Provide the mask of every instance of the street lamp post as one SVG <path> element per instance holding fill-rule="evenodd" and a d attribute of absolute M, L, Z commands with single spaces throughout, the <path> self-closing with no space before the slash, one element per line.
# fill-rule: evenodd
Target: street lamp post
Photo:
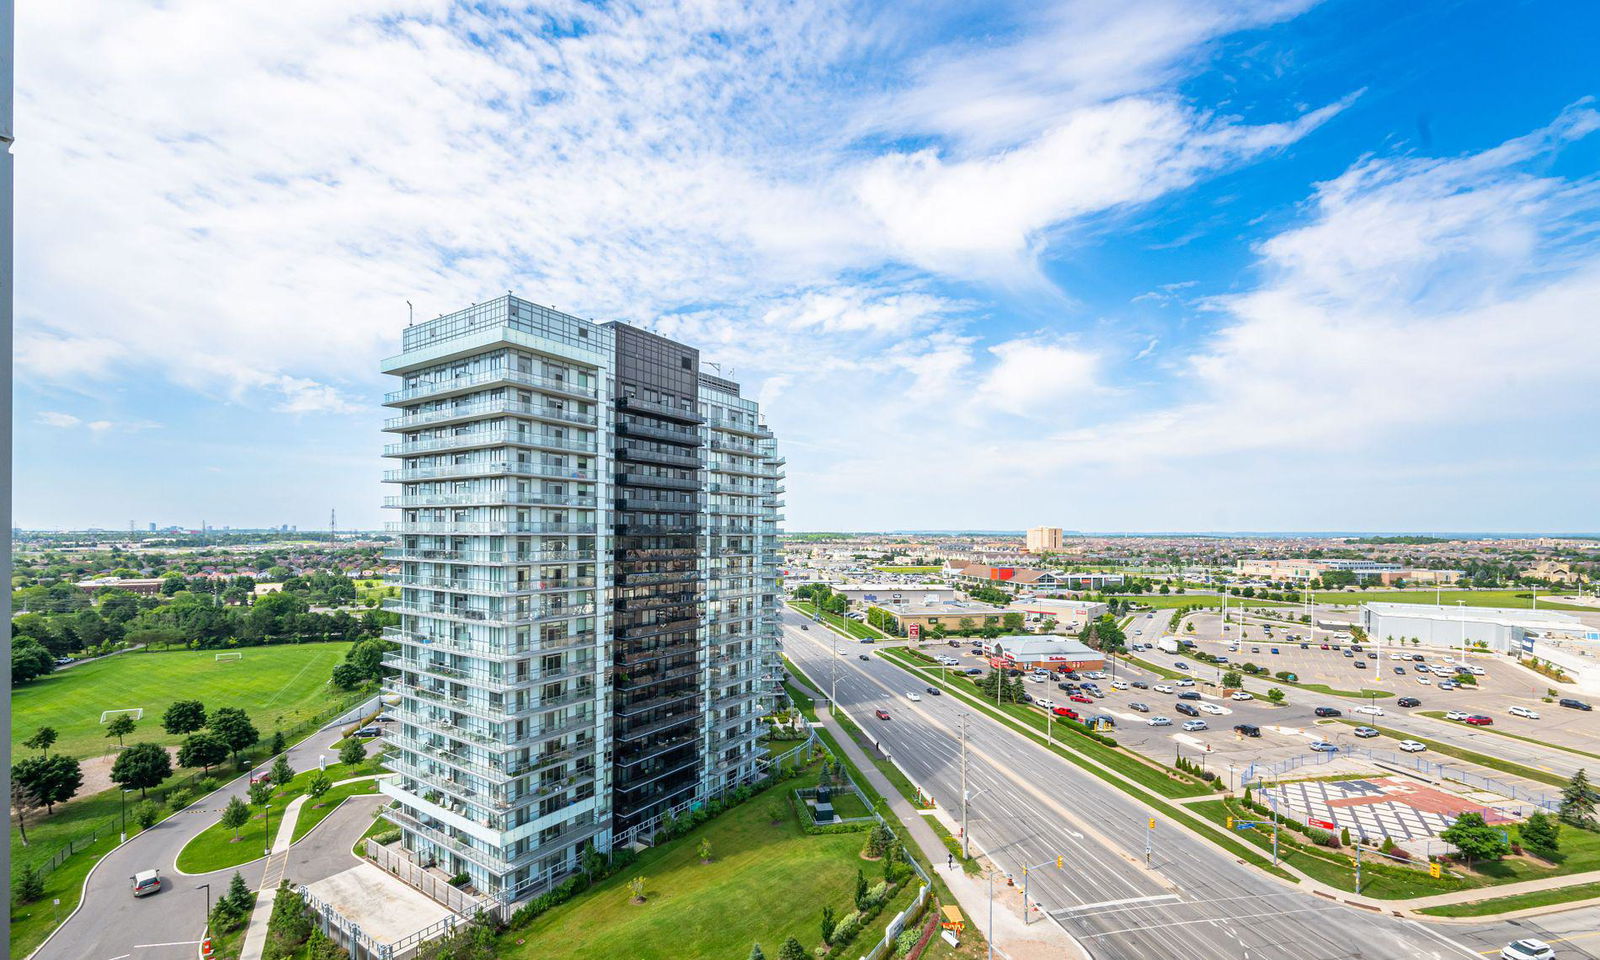
<path fill-rule="evenodd" d="M 121 842 L 126 842 L 127 838 L 126 825 L 126 798 L 128 790 L 124 789 L 120 791 L 121 825 Z"/>
<path fill-rule="evenodd" d="M 205 920 L 207 926 L 208 924 L 211 911 L 211 889 L 209 883 L 197 885 L 196 889 L 204 889 L 206 896 L 206 905 Z M 203 930 L 206 928 L 203 925 Z"/>
<path fill-rule="evenodd" d="M 262 805 L 265 817 L 265 843 L 264 856 L 269 856 L 271 852 L 272 842 L 270 827 L 270 800 Z"/>

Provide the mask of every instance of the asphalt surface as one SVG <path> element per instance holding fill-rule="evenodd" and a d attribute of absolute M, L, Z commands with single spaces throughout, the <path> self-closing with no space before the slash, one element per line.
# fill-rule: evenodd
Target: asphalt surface
<path fill-rule="evenodd" d="M 244 775 L 109 853 L 90 873 L 81 906 L 33 956 L 37 960 L 193 960 L 205 925 L 207 894 L 198 887 L 209 882 L 212 903 L 224 892 L 236 869 L 254 890 L 261 882 L 264 858 L 239 867 L 198 875 L 179 874 L 174 861 L 186 843 L 216 821 L 231 796 L 245 796 L 249 778 Z M 340 847 L 321 844 L 321 830 L 335 821 L 347 830 L 346 814 L 342 810 L 318 825 L 318 843 L 298 852 L 302 872 L 297 873 L 292 858 L 289 876 L 298 883 L 321 878 L 314 871 L 338 872 L 354 862 L 336 868 L 339 851 L 348 862 L 354 837 Z M 319 753 L 336 760 L 339 723 L 322 730 L 288 751 L 289 761 L 298 771 L 315 767 Z M 136 872 L 156 868 L 162 873 L 162 892 L 136 899 L 129 893 L 129 880 Z M 370 819 L 358 817 L 363 831 Z"/>
<path fill-rule="evenodd" d="M 1427 925 L 1342 905 L 1291 887 L 1240 863 L 1215 846 L 1161 821 L 1153 835 L 1147 828 L 1148 806 L 947 696 L 928 696 L 913 704 L 905 694 L 923 687 L 899 667 L 876 657 L 857 659 L 872 646 L 836 638 L 817 623 L 802 631 L 803 617 L 785 610 L 785 651 L 825 693 L 836 688 L 838 701 L 943 808 L 960 816 L 959 717 L 967 714 L 969 822 L 973 844 L 1018 878 L 1023 867 L 1048 864 L 1032 872 L 1029 893 L 1098 960 L 1164 958 L 1331 960 L 1335 958 L 1453 958 L 1495 955 L 1509 940 L 1534 935 L 1557 943 L 1560 957 L 1592 957 L 1581 941 L 1600 928 L 1600 907 L 1517 924 Z M 1146 835 L 1153 836 L 1152 869 L 1145 866 Z M 889 710 L 892 720 L 874 719 L 877 708 Z M 1065 856 L 1066 870 L 1055 869 L 1056 856 Z"/>

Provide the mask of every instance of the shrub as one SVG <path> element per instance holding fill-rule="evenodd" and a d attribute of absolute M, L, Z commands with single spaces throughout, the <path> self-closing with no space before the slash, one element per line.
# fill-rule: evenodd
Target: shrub
<path fill-rule="evenodd" d="M 208 794 L 215 791 L 219 785 L 218 781 L 214 778 L 210 777 L 204 777 L 195 782 L 194 789 L 197 794 Z"/>
<path fill-rule="evenodd" d="M 370 838 L 371 842 L 381 845 L 389 845 L 401 839 L 401 830 L 395 829 L 376 834 Z"/>
<path fill-rule="evenodd" d="M 185 807 L 194 799 L 188 790 L 179 789 L 171 792 L 167 798 L 167 802 L 170 808 L 175 811 L 180 810 Z"/>
<path fill-rule="evenodd" d="M 458 887 L 463 887 L 470 882 L 470 875 L 465 872 L 461 872 L 449 878 L 448 882 L 451 886 Z"/>
<path fill-rule="evenodd" d="M 44 896 L 44 877 L 32 864 L 22 868 L 18 873 L 15 879 L 14 897 L 17 903 L 22 904 L 34 902 Z"/>
<path fill-rule="evenodd" d="M 136 805 L 134 809 L 134 819 L 142 829 L 151 829 L 161 818 L 161 808 L 153 801 L 145 800 Z"/>

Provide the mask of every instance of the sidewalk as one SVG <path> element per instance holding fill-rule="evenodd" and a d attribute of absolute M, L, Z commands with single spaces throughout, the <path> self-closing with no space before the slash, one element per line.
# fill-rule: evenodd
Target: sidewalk
<path fill-rule="evenodd" d="M 264 868 L 262 881 L 255 906 L 250 917 L 239 960 L 261 960 L 264 949 L 268 923 L 275 895 L 284 876 L 299 814 L 309 797 L 303 794 L 291 801 L 284 811 Z M 330 788 L 360 781 L 377 779 L 388 774 L 374 774 L 337 781 Z"/>
<path fill-rule="evenodd" d="M 988 883 L 982 875 L 968 876 L 959 863 L 949 867 L 949 852 L 938 834 L 926 823 L 926 816 L 906 800 L 853 739 L 821 705 L 827 701 L 821 697 L 817 713 L 821 725 L 832 734 L 847 757 L 885 800 L 909 837 L 923 853 L 954 896 L 972 928 L 983 934 L 988 930 L 990 911 Z M 1087 953 L 1052 920 L 1023 925 L 1020 891 L 1004 884 L 1004 872 L 990 862 L 989 867 L 996 874 L 994 922 L 995 952 L 1019 960 L 1038 958 L 1087 958 Z M 246 955 L 241 960 L 260 960 Z"/>

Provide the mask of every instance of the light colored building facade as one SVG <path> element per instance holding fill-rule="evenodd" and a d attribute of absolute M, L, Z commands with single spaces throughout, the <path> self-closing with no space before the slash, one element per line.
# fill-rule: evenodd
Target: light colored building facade
<path fill-rule="evenodd" d="M 701 397 L 697 352 L 624 324 L 598 324 L 506 296 L 406 329 L 402 353 L 383 366 L 403 382 L 384 402 L 399 412 L 384 427 L 401 438 L 383 451 L 400 462 L 384 476 L 401 490 L 385 504 L 398 510 L 397 599 L 384 602 L 402 621 L 385 633 L 401 647 L 387 658 L 386 692 L 398 697 L 385 763 L 398 775 L 381 783 L 407 855 L 451 874 L 466 873 L 475 889 L 513 897 L 532 892 L 573 869 L 585 844 L 606 850 L 667 808 L 679 807 L 754 771 L 754 717 L 770 698 L 776 653 L 775 562 L 777 460 L 770 436 L 739 434 L 747 423 L 715 425 L 708 413 L 738 407 L 753 429 L 757 412 L 725 381 Z M 724 490 L 738 475 L 749 491 Z M 733 451 L 735 437 L 758 452 Z"/>
<path fill-rule="evenodd" d="M 886 604 L 951 602 L 958 599 L 958 592 L 955 587 L 943 584 L 848 583 L 832 585 L 833 592 L 844 595 L 851 604 L 864 604 L 881 605 Z"/>
<path fill-rule="evenodd" d="M 1051 621 L 1057 624 L 1052 632 L 1079 632 L 1091 621 L 1107 613 L 1109 609 L 1107 603 L 1079 600 L 1037 599 L 1013 602 L 1008 609 L 1024 614 L 1026 624 L 1032 629 Z"/>
<path fill-rule="evenodd" d="M 1062 528 L 1042 526 L 1027 529 L 1024 549 L 1030 554 L 1040 554 L 1050 552 L 1059 552 L 1062 548 Z"/>

